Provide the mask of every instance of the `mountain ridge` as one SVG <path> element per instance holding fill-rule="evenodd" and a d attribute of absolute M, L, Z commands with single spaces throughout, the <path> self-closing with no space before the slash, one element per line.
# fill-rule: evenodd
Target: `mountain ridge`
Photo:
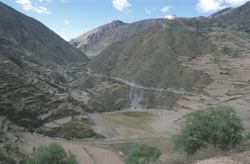
<path fill-rule="evenodd" d="M 71 82 L 76 72 L 76 69 L 80 69 L 79 65 L 83 65 L 89 62 L 89 60 L 85 54 L 72 46 L 40 22 L 23 14 L 8 6 L 0 2 L 0 101 L 0 116 L 1 120 L 5 119 L 11 121 L 13 124 L 23 128 L 32 131 L 41 126 L 47 121 L 42 115 L 52 116 L 57 119 L 65 116 L 66 115 L 78 115 L 84 113 L 83 109 L 76 104 L 72 104 L 73 99 L 68 92 L 70 91 L 66 83 Z M 84 124 L 86 124 L 85 128 L 91 130 L 87 120 Z M 15 132 L 6 130 L 2 129 L 7 133 L 14 134 Z"/>
<path fill-rule="evenodd" d="M 74 46 L 76 47 L 80 46 L 79 44 L 83 41 L 81 40 L 88 39 L 88 37 L 90 37 L 95 33 L 102 31 L 106 31 L 110 29 L 117 28 L 117 27 L 125 25 L 126 23 L 123 22 L 119 20 L 115 20 L 111 22 L 95 28 L 85 33 L 84 33 L 76 38 L 70 40 L 69 43 Z"/>
<path fill-rule="evenodd" d="M 72 45 L 86 53 L 91 58 L 96 56 L 101 53 L 102 49 L 103 50 L 115 42 L 128 37 L 137 33 L 141 32 L 146 29 L 158 23 L 166 21 L 168 19 L 163 18 L 159 18 L 157 19 L 151 19 L 143 20 L 131 23 L 126 23 L 119 21 L 118 20 L 118 25 L 113 28 L 105 28 L 111 26 L 114 21 L 112 22 L 96 28 L 90 31 L 85 33 L 74 39 L 70 40 L 71 45 Z M 102 30 L 105 29 L 107 30 Z"/>
<path fill-rule="evenodd" d="M 202 57 L 212 55 L 210 58 L 214 58 L 214 63 L 216 66 L 218 58 L 222 58 L 228 56 L 238 58 L 248 57 L 249 51 L 249 37 L 248 32 L 249 24 L 249 20 L 244 20 L 249 17 L 250 3 L 246 4 L 234 10 L 223 15 L 220 15 L 214 19 L 206 17 L 186 18 L 180 18 L 160 23 L 141 32 L 116 42 L 104 50 L 87 65 L 95 74 L 102 74 L 106 76 L 119 78 L 144 87 L 161 88 L 165 89 L 169 88 L 191 92 L 195 94 L 204 92 L 211 83 L 218 85 L 212 73 L 204 70 L 189 68 L 188 70 L 183 63 L 188 63 L 197 60 Z M 166 104 L 156 104 L 163 99 L 162 95 L 155 93 L 150 93 L 142 91 L 143 99 L 148 106 L 153 107 L 166 105 L 168 108 L 175 104 L 176 100 L 173 101 L 168 98 L 170 97 L 174 98 L 174 95 L 168 95 L 164 97 L 172 105 Z M 220 73 L 223 74 L 223 68 Z"/>
<path fill-rule="evenodd" d="M 53 61 L 65 63 L 77 61 L 88 61 L 88 58 L 81 51 L 77 50 L 72 47 L 65 41 L 62 38 L 38 21 L 32 18 L 28 17 L 6 5 L 1 2 L 0 5 L 0 14 L 2 15 L 0 19 L 1 22 L 0 27 L 0 32 L 1 40 L 5 42 L 9 39 L 9 43 L 12 43 L 18 47 L 19 46 L 36 53 L 39 57 L 44 58 L 46 57 Z"/>

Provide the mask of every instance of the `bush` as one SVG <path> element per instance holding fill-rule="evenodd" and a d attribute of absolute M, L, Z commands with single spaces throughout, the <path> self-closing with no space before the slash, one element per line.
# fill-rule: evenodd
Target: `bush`
<path fill-rule="evenodd" d="M 186 119 L 182 125 L 180 133 L 176 134 L 173 138 L 172 142 L 173 142 L 177 150 L 181 149 L 185 150 L 189 154 L 193 154 L 202 147 L 206 147 L 209 145 L 213 145 L 223 150 L 228 150 L 233 147 L 237 145 L 242 141 L 244 129 L 242 121 L 235 111 L 232 107 L 209 107 L 211 108 L 197 110 L 186 115 Z"/>
<path fill-rule="evenodd" d="M 76 161 L 76 157 L 73 155 L 68 155 L 62 147 L 57 143 L 52 143 L 47 146 L 43 146 L 45 145 L 38 147 L 32 154 L 31 152 L 30 158 L 24 163 L 27 164 L 80 164 Z"/>
<path fill-rule="evenodd" d="M 0 163 L 3 164 L 1 163 L 8 164 L 16 164 L 16 161 L 14 159 L 6 157 L 1 153 L 0 154 Z"/>
<path fill-rule="evenodd" d="M 147 163 L 155 161 L 160 157 L 161 153 L 159 149 L 155 147 L 151 147 L 146 145 L 142 145 L 134 149 L 132 149 L 129 153 L 128 158 L 126 160 L 126 164 L 149 164 Z"/>
<path fill-rule="evenodd" d="M 8 117 L 8 119 L 12 121 L 16 124 L 20 126 L 26 127 L 27 128 L 34 129 L 41 126 L 43 123 L 43 121 L 36 117 L 40 114 L 39 113 L 28 108 L 24 108 L 20 110 L 16 109 L 12 104 L 7 104 L 3 105 L 0 105 L 0 115 L 4 115 L 4 116 Z"/>

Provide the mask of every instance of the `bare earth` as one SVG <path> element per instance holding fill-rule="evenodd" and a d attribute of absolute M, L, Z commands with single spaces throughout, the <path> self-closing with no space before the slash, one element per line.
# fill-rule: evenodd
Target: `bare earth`
<path fill-rule="evenodd" d="M 142 131 L 131 127 L 126 128 L 118 126 L 118 129 L 114 126 L 100 114 L 89 114 L 89 116 L 94 122 L 93 128 L 96 132 L 104 135 L 107 139 L 111 138 L 119 140 L 123 139 L 124 134 L 131 136 L 144 136 L 144 134 L 156 135 L 153 133 L 174 133 L 180 129 L 180 122 L 183 121 L 183 116 L 187 113 L 200 108 L 204 108 L 211 105 L 226 105 L 233 106 L 237 112 L 243 119 L 247 131 L 250 132 L 250 87 L 249 83 L 250 77 L 250 59 L 246 57 L 241 59 L 237 58 L 222 57 L 217 59 L 217 64 L 215 64 L 213 55 L 204 55 L 190 61 L 183 57 L 179 58 L 179 61 L 189 70 L 201 70 L 210 75 L 213 80 L 211 84 L 206 88 L 202 94 L 197 94 L 193 93 L 189 94 L 184 94 L 183 98 L 179 99 L 174 107 L 174 110 L 160 109 L 155 109 L 147 110 L 147 112 L 153 113 L 156 119 L 148 127 L 142 127 L 147 130 Z M 75 154 L 81 164 L 120 164 L 124 163 L 124 159 L 118 156 L 118 152 L 114 151 L 107 145 L 103 145 L 93 144 L 93 140 L 69 141 L 58 139 L 52 139 L 34 135 L 27 132 L 22 132 L 22 130 L 7 122 L 0 115 L 0 123 L 9 138 L 8 142 L 13 148 L 18 147 L 20 152 L 27 154 L 31 153 L 35 147 L 53 142 L 58 142 L 69 152 Z M 219 157 L 207 160 L 197 162 L 197 164 L 235 164 L 250 164 L 250 153 L 249 151 L 225 157 Z M 55 127 L 71 120 L 71 117 L 67 117 L 47 124 L 45 125 L 49 127 Z M 86 97 L 86 93 L 84 92 L 73 91 L 71 94 L 77 97 L 83 101 Z M 15 130 L 15 132 L 8 132 L 8 126 Z M 0 145 L 1 150 L 3 145 Z"/>
<path fill-rule="evenodd" d="M 206 160 L 196 162 L 195 164 L 249 164 L 250 162 L 250 151 L 248 151 L 246 152 L 238 153 L 230 156 L 220 157 L 218 157 Z"/>
<path fill-rule="evenodd" d="M 103 163 L 110 164 L 123 164 L 123 161 L 119 158 L 117 153 L 112 151 L 108 149 L 95 147 L 90 143 L 92 142 L 84 141 L 77 141 L 55 140 L 51 139 L 33 135 L 29 133 L 21 132 L 20 133 L 21 138 L 22 136 L 22 140 L 18 141 L 17 144 L 21 152 L 25 152 L 23 153 L 28 154 L 33 151 L 33 147 L 37 147 L 41 145 L 45 145 L 53 142 L 57 142 L 61 144 L 65 149 L 66 151 L 76 155 L 77 156 L 77 160 L 82 164 L 105 164 Z"/>
<path fill-rule="evenodd" d="M 94 121 L 94 125 L 92 127 L 96 132 L 101 134 L 107 138 L 111 138 L 113 137 L 120 136 L 120 135 L 117 130 L 109 126 L 103 121 L 105 119 L 100 115 L 102 114 L 96 113 L 91 113 L 93 114 L 89 114 L 89 117 Z"/>
<path fill-rule="evenodd" d="M 235 108 L 237 113 L 242 117 L 247 131 L 250 132 L 250 108 L 249 110 L 250 102 L 250 84 L 249 86 L 250 74 L 249 70 L 250 68 L 250 57 L 237 58 L 233 58 L 225 56 L 216 59 L 211 55 L 205 55 L 199 57 L 195 59 L 190 62 L 185 58 L 182 57 L 178 60 L 181 61 L 183 66 L 187 67 L 187 69 L 194 70 L 200 70 L 210 75 L 213 80 L 213 82 L 204 90 L 205 94 L 201 95 L 197 94 L 195 97 L 199 98 L 195 101 L 185 102 L 187 97 L 188 101 L 190 98 L 186 96 L 183 100 L 178 100 L 179 106 L 187 106 L 192 109 L 198 109 L 193 107 L 216 105 L 222 105 L 231 106 Z M 190 107 L 191 103 L 193 105 Z"/>

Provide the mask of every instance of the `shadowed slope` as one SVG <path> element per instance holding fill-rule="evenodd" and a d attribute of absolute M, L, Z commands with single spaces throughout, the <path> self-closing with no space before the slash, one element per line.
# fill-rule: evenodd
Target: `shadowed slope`
<path fill-rule="evenodd" d="M 81 52 L 73 47 L 48 28 L 39 22 L 31 18 L 26 16 L 19 12 L 7 6 L 0 2 L 0 40 L 1 50 L 5 46 L 15 47 L 21 50 L 23 49 L 28 50 L 36 56 L 43 59 L 48 60 L 59 63 L 67 63 L 77 61 L 81 61 L 83 62 L 88 60 L 86 56 Z"/>

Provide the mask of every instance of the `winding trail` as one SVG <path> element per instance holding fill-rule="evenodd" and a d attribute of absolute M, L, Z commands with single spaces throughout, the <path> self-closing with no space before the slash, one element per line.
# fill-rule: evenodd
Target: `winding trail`
<path fill-rule="evenodd" d="M 170 88 L 166 89 L 162 88 L 147 87 L 139 85 L 135 84 L 137 83 L 127 81 L 123 79 L 115 77 L 111 77 L 103 75 L 104 74 L 99 74 L 91 73 L 91 71 L 88 67 L 87 70 L 87 74 L 89 74 L 89 75 L 97 77 L 110 79 L 118 81 L 128 85 L 134 88 L 138 88 L 139 89 L 152 91 L 165 92 L 169 92 L 171 93 L 183 95 L 184 94 L 189 94 L 188 92 L 177 90 Z"/>
<path fill-rule="evenodd" d="M 94 144 L 113 144 L 128 143 L 138 142 L 145 141 L 158 141 L 169 140 L 172 138 L 147 138 L 143 139 L 139 139 L 123 140 L 107 141 L 97 141 L 91 142 Z"/>
<path fill-rule="evenodd" d="M 205 97 L 209 99 L 213 100 L 222 105 L 228 106 L 229 104 L 226 102 L 224 102 L 212 97 L 204 95 L 205 94 L 197 94 L 184 91 L 180 90 L 176 90 L 171 88 L 166 89 L 162 88 L 147 87 L 139 85 L 135 84 L 137 83 L 127 81 L 123 79 L 115 77 L 110 77 L 102 74 L 90 73 L 92 72 L 90 68 L 86 67 L 87 71 L 86 73 L 92 76 L 93 76 L 101 78 L 105 78 L 115 80 L 121 82 L 130 86 L 133 88 L 137 88 L 139 89 L 152 91 L 165 92 L 177 94 L 181 95 L 194 96 L 198 96 Z"/>
<path fill-rule="evenodd" d="M 71 139 L 71 141 L 85 142 L 86 141 L 90 143 L 92 143 L 98 145 L 113 144 L 126 143 L 130 143 L 144 141 L 156 141 L 169 140 L 172 138 L 143 138 L 141 139 L 134 139 L 122 140 L 106 141 L 91 139 Z M 36 133 L 35 131 L 32 135 L 42 137 L 46 139 L 48 139 L 64 142 L 69 140 L 57 137 L 51 137 Z"/>

